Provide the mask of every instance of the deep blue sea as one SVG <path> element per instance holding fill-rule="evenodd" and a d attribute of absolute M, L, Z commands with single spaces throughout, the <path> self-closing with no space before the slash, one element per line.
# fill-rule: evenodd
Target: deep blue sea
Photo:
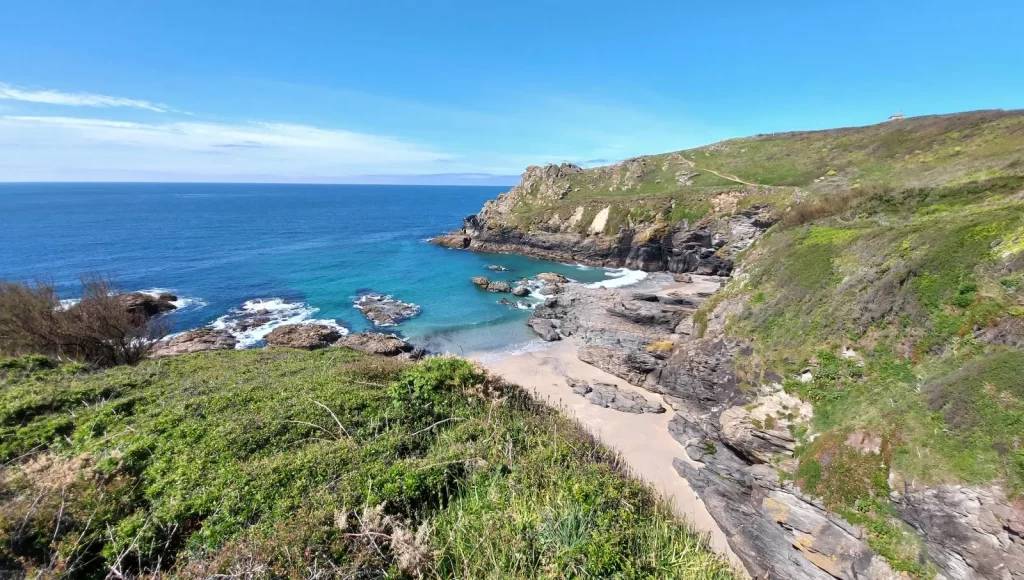
<path fill-rule="evenodd" d="M 371 326 L 353 306 L 358 296 L 371 290 L 420 305 L 422 313 L 398 326 L 381 330 L 396 332 L 433 351 L 515 350 L 535 340 L 523 322 L 529 311 L 498 304 L 501 295 L 480 291 L 468 282 L 471 276 L 486 275 L 493 279 L 512 280 L 551 270 L 582 282 L 612 281 L 624 273 L 554 263 L 515 256 L 448 250 L 427 243 L 425 238 L 461 226 L 461 219 L 507 188 L 495 187 L 237 184 L 0 184 L 0 279 L 30 281 L 43 279 L 55 282 L 63 298 L 74 299 L 82 275 L 97 274 L 113 277 L 123 291 L 170 291 L 180 296 L 180 308 L 170 316 L 175 331 L 221 323 L 247 308 L 271 310 L 274 321 L 239 338 L 254 347 L 273 325 L 304 320 L 332 320 L 354 332 Z M 485 268 L 492 263 L 512 269 L 508 272 L 491 272 Z"/>

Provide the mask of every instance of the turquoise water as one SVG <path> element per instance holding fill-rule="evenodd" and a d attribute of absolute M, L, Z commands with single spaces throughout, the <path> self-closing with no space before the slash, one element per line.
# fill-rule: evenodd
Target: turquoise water
<path fill-rule="evenodd" d="M 114 277 L 124 291 L 168 289 L 181 297 L 181 308 L 170 317 L 176 331 L 230 320 L 250 300 L 274 314 L 274 324 L 302 320 L 331 320 L 355 332 L 371 326 L 352 305 L 362 292 L 379 292 L 421 306 L 421 315 L 391 329 L 434 351 L 460 352 L 512 348 L 535 339 L 522 322 L 529 312 L 496 303 L 499 298 L 511 295 L 486 293 L 470 285 L 469 277 L 481 275 L 500 280 L 512 280 L 551 270 L 583 282 L 613 280 L 616 273 L 507 255 L 481 254 L 439 248 L 424 241 L 427 237 L 461 226 L 461 219 L 506 188 L 492 187 L 222 184 L 0 184 L 0 278 L 11 280 L 53 280 L 64 297 L 74 298 L 79 276 L 96 273 Z M 257 346 L 263 328 L 242 338 L 246 344 Z M 485 268 L 492 263 L 512 269 L 508 272 L 491 272 Z"/>

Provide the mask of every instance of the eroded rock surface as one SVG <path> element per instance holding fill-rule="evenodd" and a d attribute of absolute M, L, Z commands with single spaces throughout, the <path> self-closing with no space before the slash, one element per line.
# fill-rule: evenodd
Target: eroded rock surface
<path fill-rule="evenodd" d="M 178 300 L 178 297 L 169 293 L 163 293 L 155 295 L 139 292 L 120 294 L 118 298 L 128 312 L 148 319 L 173 310 L 178 307 L 173 303 Z"/>
<path fill-rule="evenodd" d="M 1010 502 L 1001 488 L 979 489 L 953 485 L 941 485 L 934 488 L 895 494 L 894 504 L 902 517 L 923 535 L 930 555 L 951 580 L 964 580 L 978 578 L 989 580 L 1004 580 L 1024 578 L 1024 508 L 1020 501 Z"/>
<path fill-rule="evenodd" d="M 209 328 L 202 328 L 182 333 L 156 344 L 149 355 L 154 358 L 214 350 L 230 350 L 236 348 L 237 341 L 228 331 Z"/>
<path fill-rule="evenodd" d="M 342 336 L 333 345 L 346 347 L 366 353 L 387 356 L 408 355 L 412 358 L 419 358 L 423 352 L 396 335 L 372 332 L 361 332 Z"/>
<path fill-rule="evenodd" d="M 619 411 L 638 414 L 645 413 L 664 413 L 665 409 L 662 405 L 648 401 L 645 397 L 635 392 L 624 389 L 612 384 L 594 381 L 589 384 L 582 380 L 566 378 L 574 393 L 585 397 L 591 404 Z"/>
<path fill-rule="evenodd" d="M 329 326 L 317 324 L 289 324 L 276 327 L 266 335 L 265 340 L 268 346 L 313 350 L 329 346 L 343 336 L 338 329 Z"/>
<path fill-rule="evenodd" d="M 356 300 L 355 307 L 360 310 L 365 317 L 378 327 L 395 326 L 406 320 L 419 314 L 421 310 L 419 306 L 414 304 L 395 299 L 391 295 L 373 294 L 367 294 Z"/>

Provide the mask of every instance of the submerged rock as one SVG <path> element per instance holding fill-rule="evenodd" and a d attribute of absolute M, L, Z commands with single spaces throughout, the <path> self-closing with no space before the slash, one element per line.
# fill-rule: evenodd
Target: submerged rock
<path fill-rule="evenodd" d="M 313 350 L 329 346 L 340 338 L 343 334 L 336 328 L 319 324 L 287 324 L 273 329 L 265 338 L 267 346 Z"/>
<path fill-rule="evenodd" d="M 355 306 L 369 320 L 376 326 L 395 326 L 408 319 L 418 315 L 421 311 L 420 306 L 410 303 L 403 302 L 388 295 L 374 294 L 368 294 L 361 297 L 356 301 Z"/>
<path fill-rule="evenodd" d="M 504 272 L 511 271 L 511 269 L 498 265 L 488 265 L 487 268 L 488 270 L 495 271 Z"/>
<path fill-rule="evenodd" d="M 155 358 L 215 350 L 230 350 L 236 347 L 237 341 L 228 331 L 209 328 L 202 328 L 182 333 L 164 341 L 158 342 L 151 351 L 150 356 Z"/>

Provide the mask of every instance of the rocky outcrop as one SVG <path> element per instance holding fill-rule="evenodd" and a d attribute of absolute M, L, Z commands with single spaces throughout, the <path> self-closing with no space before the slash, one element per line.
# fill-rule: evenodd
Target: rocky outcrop
<path fill-rule="evenodd" d="M 911 524 L 924 537 L 929 554 L 950 580 L 982 579 L 989 580 L 1007 580 L 1024 577 L 1024 507 L 1019 500 L 1010 502 L 1000 487 L 981 489 L 950 485 L 941 485 L 935 488 L 893 494 L 894 505 L 905 521 Z"/>
<path fill-rule="evenodd" d="M 277 327 L 265 336 L 265 340 L 268 346 L 311 350 L 328 347 L 343 336 L 338 329 L 329 326 L 317 324 L 289 324 Z"/>
<path fill-rule="evenodd" d="M 420 358 L 423 354 L 422 350 L 415 347 L 396 335 L 371 332 L 362 332 L 343 336 L 335 342 L 334 346 L 351 348 L 364 353 L 386 356 L 398 356 L 402 355 L 412 358 Z"/>
<path fill-rule="evenodd" d="M 534 317 L 529 320 L 528 324 L 533 331 L 543 340 L 549 342 L 561 340 L 561 337 L 555 324 L 552 320 L 548 319 Z"/>
<path fill-rule="evenodd" d="M 685 220 L 670 226 L 662 216 L 649 223 L 638 223 L 609 232 L 609 207 L 601 208 L 587 225 L 582 223 L 583 207 L 579 207 L 572 215 L 562 219 L 555 215 L 550 223 L 519 227 L 515 225 L 514 209 L 522 204 L 551 203 L 564 198 L 573 189 L 574 177 L 585 170 L 570 164 L 527 168 L 517 186 L 485 204 L 479 213 L 465 217 L 461 230 L 436 237 L 431 241 L 445 247 L 488 252 L 521 254 L 544 259 L 607 267 L 623 267 L 646 271 L 695 272 L 700 274 L 728 276 L 731 272 L 733 258 L 775 221 L 771 208 L 759 206 L 736 211 L 735 201 L 729 208 L 735 213 L 726 218 L 709 218 L 694 224 Z M 600 177 L 613 189 L 629 190 L 641 183 L 649 160 L 638 157 L 601 170 L 607 172 Z"/>
<path fill-rule="evenodd" d="M 182 333 L 157 343 L 150 352 L 150 357 L 155 358 L 215 350 L 230 350 L 236 348 L 237 341 L 228 331 L 209 328 L 201 328 Z"/>
<path fill-rule="evenodd" d="M 615 385 L 596 381 L 588 383 L 577 379 L 567 378 L 567 382 L 572 388 L 573 392 L 586 398 L 591 404 L 623 412 L 639 414 L 644 413 L 664 413 L 665 409 L 661 404 L 652 403 L 640 394 L 620 388 Z"/>
<path fill-rule="evenodd" d="M 395 326 L 407 319 L 418 315 L 421 311 L 419 306 L 411 303 L 402 302 L 389 295 L 373 294 L 367 294 L 360 297 L 355 303 L 355 307 L 360 310 L 365 317 L 378 327 Z"/>
<path fill-rule="evenodd" d="M 811 498 L 803 496 L 793 485 L 781 483 L 775 470 L 767 465 L 749 463 L 697 423 L 677 414 L 670 424 L 670 432 L 681 444 L 690 460 L 677 459 L 672 463 L 680 475 L 686 478 L 727 536 L 731 547 L 754 578 L 783 578 L 800 580 L 857 579 L 894 579 L 898 577 L 887 563 L 870 549 L 862 530 L 829 512 Z"/>
<path fill-rule="evenodd" d="M 179 298 L 171 293 L 163 293 L 156 295 L 139 292 L 120 294 L 118 298 L 129 313 L 143 317 L 147 319 L 176 309 L 178 307 L 174 304 Z"/>

